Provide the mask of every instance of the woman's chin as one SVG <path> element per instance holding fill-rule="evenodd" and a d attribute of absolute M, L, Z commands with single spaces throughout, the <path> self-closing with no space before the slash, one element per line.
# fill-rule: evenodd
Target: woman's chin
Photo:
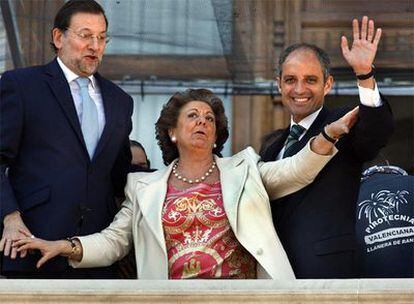
<path fill-rule="evenodd" d="M 192 144 L 192 149 L 200 151 L 212 152 L 212 145 L 208 144 L 205 142 L 197 142 Z"/>

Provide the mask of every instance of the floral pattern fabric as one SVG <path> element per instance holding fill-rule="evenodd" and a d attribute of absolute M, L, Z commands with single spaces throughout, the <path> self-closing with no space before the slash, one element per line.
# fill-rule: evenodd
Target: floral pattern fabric
<path fill-rule="evenodd" d="M 256 279 L 256 262 L 252 255 L 238 242 L 232 230 L 223 206 L 221 183 L 211 184 L 201 183 L 185 190 L 179 190 L 169 185 L 162 213 L 162 218 L 169 263 L 169 279 L 180 279 L 197 278 L 204 279 L 214 278 L 231 279 Z"/>

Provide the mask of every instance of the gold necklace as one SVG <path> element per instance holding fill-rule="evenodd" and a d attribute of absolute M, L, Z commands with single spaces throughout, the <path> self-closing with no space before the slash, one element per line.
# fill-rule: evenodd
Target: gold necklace
<path fill-rule="evenodd" d="M 173 165 L 172 172 L 177 179 L 190 184 L 197 183 L 199 183 L 205 180 L 213 171 L 216 166 L 216 164 L 214 160 L 209 168 L 205 173 L 204 175 L 199 178 L 197 178 L 193 180 L 185 177 L 181 175 L 177 172 L 178 164 L 178 159 L 177 162 Z"/>

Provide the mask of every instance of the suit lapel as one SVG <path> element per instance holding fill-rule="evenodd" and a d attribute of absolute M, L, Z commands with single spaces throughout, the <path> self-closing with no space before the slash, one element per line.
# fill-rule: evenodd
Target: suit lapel
<path fill-rule="evenodd" d="M 237 217 L 238 207 L 240 199 L 241 194 L 245 184 L 247 176 L 247 165 L 243 158 L 239 158 L 236 156 L 232 158 L 219 158 L 215 156 L 215 160 L 220 171 L 220 177 L 223 199 L 223 203 L 229 222 L 236 234 L 237 228 Z"/>
<path fill-rule="evenodd" d="M 70 88 L 64 75 L 58 64 L 56 59 L 46 66 L 47 81 L 52 91 L 63 110 L 71 126 L 75 132 L 81 144 L 84 148 L 86 155 L 88 155 L 79 120 L 71 93 Z M 107 80 L 103 79 L 98 73 L 95 76 L 98 82 L 103 102 L 105 115 L 105 126 L 95 152 L 94 159 L 101 153 L 103 149 L 108 142 L 115 127 L 119 111 L 118 107 L 116 107 L 115 99 L 109 85 L 108 85 Z"/>
<path fill-rule="evenodd" d="M 165 169 L 157 171 L 140 179 L 140 182 L 146 184 L 147 186 L 140 187 L 137 193 L 138 203 L 143 216 L 146 220 L 150 229 L 156 238 L 160 246 L 166 254 L 166 247 L 164 233 L 162 223 L 162 210 L 166 196 L 169 175 L 172 169 L 172 164 Z"/>
<path fill-rule="evenodd" d="M 326 119 L 328 115 L 328 110 L 325 106 L 322 109 L 303 138 L 300 141 L 304 140 L 304 144 L 303 146 L 308 142 L 310 138 L 319 134 L 321 130 L 325 123 Z"/>
<path fill-rule="evenodd" d="M 116 105 L 116 101 L 113 95 L 113 92 L 105 79 L 103 79 L 98 73 L 93 76 L 95 76 L 99 84 L 100 89 L 104 107 L 105 119 L 105 124 L 104 129 L 100 138 L 94 155 L 94 160 L 100 154 L 111 137 L 111 135 L 115 128 L 116 123 L 118 116 L 119 109 Z"/>
<path fill-rule="evenodd" d="M 71 126 L 79 140 L 81 144 L 85 149 L 85 153 L 87 153 L 86 146 L 83 137 L 79 120 L 74 103 L 71 93 L 69 85 L 61 69 L 58 64 L 56 59 L 50 63 L 46 67 L 46 73 L 48 76 L 46 80 L 67 118 Z"/>
<path fill-rule="evenodd" d="M 286 128 L 286 129 L 276 131 L 272 140 L 272 142 L 266 150 L 265 154 L 262 157 L 264 162 L 265 161 L 272 161 L 276 160 L 277 157 L 284 145 L 289 133 L 290 128 Z"/>
<path fill-rule="evenodd" d="M 325 123 L 328 113 L 328 109 L 324 106 L 318 115 L 315 120 L 305 134 L 298 142 L 293 145 L 289 152 L 286 156 L 290 156 L 294 155 L 300 151 L 308 142 L 311 138 L 319 134 L 321 130 Z"/>
<path fill-rule="evenodd" d="M 155 236 L 161 248 L 166 252 L 165 238 L 162 223 L 162 210 L 166 196 L 167 191 L 168 179 L 172 169 L 172 163 L 166 169 L 157 171 L 142 178 L 138 182 L 146 184 L 137 191 L 138 203 L 143 216 L 149 224 L 150 229 Z M 228 219 L 234 231 L 237 232 L 237 215 L 240 198 L 246 181 L 248 169 L 246 163 L 242 157 L 224 158 L 219 158 L 215 155 L 215 160 L 220 171 L 220 179 L 222 188 L 223 202 Z"/>

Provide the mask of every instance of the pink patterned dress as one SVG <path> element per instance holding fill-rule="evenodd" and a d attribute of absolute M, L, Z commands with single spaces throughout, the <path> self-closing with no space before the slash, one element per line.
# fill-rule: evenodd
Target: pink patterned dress
<path fill-rule="evenodd" d="M 170 279 L 183 279 L 194 278 L 207 279 L 211 278 L 234 279 L 256 279 L 256 261 L 252 256 L 237 240 L 231 228 L 223 206 L 221 182 L 211 184 L 201 183 L 185 190 L 179 190 L 169 185 L 162 213 L 162 219 L 168 256 Z"/>

